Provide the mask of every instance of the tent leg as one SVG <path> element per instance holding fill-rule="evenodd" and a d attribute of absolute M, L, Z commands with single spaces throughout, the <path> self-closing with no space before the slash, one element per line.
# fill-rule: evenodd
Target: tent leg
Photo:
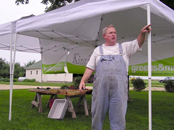
<path fill-rule="evenodd" d="M 12 94 L 13 86 L 12 81 L 13 83 L 12 76 L 12 51 L 13 37 L 13 33 L 11 33 L 11 39 L 10 52 L 10 96 L 9 109 L 9 121 L 11 121 L 11 116 L 12 102 Z"/>
<path fill-rule="evenodd" d="M 43 77 L 42 66 L 42 51 L 41 54 L 41 89 L 43 85 L 43 78 L 42 75 Z"/>
<path fill-rule="evenodd" d="M 11 121 L 12 109 L 12 99 L 13 87 L 13 83 L 14 69 L 15 60 L 16 50 L 17 36 L 16 32 L 15 35 L 15 40 L 14 49 L 14 53 L 12 50 L 13 48 L 12 49 L 13 43 L 13 37 L 14 33 L 12 33 L 11 36 L 11 40 L 10 55 L 10 96 L 9 111 L 9 121 Z M 12 60 L 12 56 L 13 54 L 13 63 Z M 14 54 L 11 53 L 13 52 Z"/>
<path fill-rule="evenodd" d="M 43 54 L 42 50 L 43 52 L 42 47 L 41 48 L 41 89 L 43 86 L 43 78 L 42 65 L 43 58 L 42 55 Z M 39 41 L 40 45 L 41 46 L 41 42 L 39 37 Z"/>
<path fill-rule="evenodd" d="M 152 62 L 151 64 L 151 33 L 148 33 L 148 78 L 149 92 L 149 130 L 152 130 L 152 104 L 151 89 L 151 74 L 152 76 L 151 68 L 152 64 L 151 66 Z M 147 23 L 148 25 L 151 24 L 151 17 L 150 10 L 150 6 L 151 5 L 147 4 Z"/>

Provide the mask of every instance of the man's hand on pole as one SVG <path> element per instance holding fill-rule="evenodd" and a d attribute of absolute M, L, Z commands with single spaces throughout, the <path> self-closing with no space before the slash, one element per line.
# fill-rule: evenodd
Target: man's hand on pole
<path fill-rule="evenodd" d="M 144 26 L 141 31 L 143 33 L 148 33 L 146 32 L 150 33 L 151 31 L 151 24 Z"/>
<path fill-rule="evenodd" d="M 145 41 L 146 35 L 146 33 L 150 33 L 151 31 L 151 24 L 144 26 L 141 30 L 139 36 L 138 35 L 137 39 L 138 42 L 140 49 Z"/>

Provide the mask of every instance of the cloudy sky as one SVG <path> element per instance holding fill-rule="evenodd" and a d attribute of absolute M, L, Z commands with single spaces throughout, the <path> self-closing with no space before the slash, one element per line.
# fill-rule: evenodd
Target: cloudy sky
<path fill-rule="evenodd" d="M 15 4 L 15 0 L 3 0 L 0 5 L 0 24 L 2 24 L 16 20 L 24 16 L 27 16 L 32 14 L 37 15 L 44 13 L 44 8 L 45 10 L 46 5 L 39 3 L 42 1 L 40 0 L 30 0 L 30 3 L 27 5 L 22 5 L 22 4 L 18 6 Z M 32 60 L 39 61 L 41 59 L 41 55 L 39 54 L 27 53 L 21 52 L 17 52 L 16 55 L 16 62 L 19 62 L 22 66 L 30 61 L 34 61 Z M 0 57 L 4 59 L 9 62 L 10 60 L 10 51 L 6 51 L 0 50 Z"/>

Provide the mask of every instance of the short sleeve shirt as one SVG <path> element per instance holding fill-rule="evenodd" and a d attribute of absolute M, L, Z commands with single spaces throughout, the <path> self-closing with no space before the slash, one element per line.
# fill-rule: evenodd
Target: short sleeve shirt
<path fill-rule="evenodd" d="M 122 55 L 124 60 L 126 64 L 127 70 L 128 71 L 129 62 L 129 58 L 133 55 L 138 51 L 140 51 L 143 49 L 139 48 L 139 47 L 137 39 L 129 42 L 125 42 L 121 43 L 123 51 L 123 55 Z M 95 70 L 96 67 L 101 55 L 99 49 L 99 47 L 96 47 L 93 52 L 88 63 L 87 63 L 86 67 L 91 69 L 94 70 Z M 110 46 L 105 46 L 105 44 L 102 44 L 103 52 L 104 55 L 117 55 L 121 54 L 119 52 L 119 43 L 114 44 L 116 45 Z"/>

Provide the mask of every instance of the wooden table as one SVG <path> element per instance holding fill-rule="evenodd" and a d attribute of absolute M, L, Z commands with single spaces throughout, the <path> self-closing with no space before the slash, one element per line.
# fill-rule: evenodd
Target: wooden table
<path fill-rule="evenodd" d="M 85 115 L 87 116 L 89 115 L 87 102 L 86 99 L 85 94 L 84 94 L 81 93 L 77 90 L 67 90 L 63 89 L 65 90 L 59 89 L 49 89 L 49 90 L 41 88 L 42 89 L 31 89 L 28 91 L 35 92 L 36 92 L 36 94 L 33 101 L 31 102 L 32 106 L 31 108 L 34 109 L 32 108 L 38 107 L 38 111 L 41 112 L 42 112 L 42 103 L 41 96 L 44 95 L 51 95 L 47 104 L 48 107 L 49 105 L 50 98 L 51 99 L 55 99 L 59 97 L 56 95 L 65 95 L 65 97 L 68 102 L 68 108 L 67 110 L 72 113 L 72 118 L 76 118 L 76 113 L 81 106 L 83 106 L 85 111 Z M 79 98 L 78 102 L 75 108 L 75 110 L 73 104 L 71 99 L 73 98 Z M 86 94 L 87 90 L 84 90 L 84 91 Z"/>

